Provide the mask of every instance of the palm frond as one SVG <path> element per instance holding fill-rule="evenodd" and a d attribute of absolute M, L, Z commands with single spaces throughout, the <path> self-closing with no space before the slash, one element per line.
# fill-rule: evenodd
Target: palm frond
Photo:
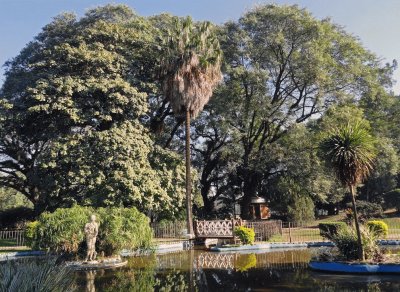
<path fill-rule="evenodd" d="M 341 183 L 346 186 L 355 185 L 365 180 L 373 169 L 373 161 L 376 155 L 375 146 L 375 140 L 361 124 L 357 123 L 353 125 L 349 124 L 334 130 L 320 143 L 320 149 L 326 161 L 332 167 Z"/>
<path fill-rule="evenodd" d="M 168 32 L 167 38 L 164 41 L 165 53 L 161 62 L 161 76 L 164 94 L 169 101 L 175 114 L 179 116 L 184 114 L 188 109 L 192 117 L 196 117 L 198 114 L 208 102 L 216 86 L 222 79 L 222 74 L 220 69 L 222 56 L 222 52 L 220 48 L 219 43 L 214 34 L 211 23 L 205 22 L 195 25 L 190 17 L 183 19 L 176 18 L 174 28 Z"/>
<path fill-rule="evenodd" d="M 0 264 L 0 291 L 20 292 L 37 291 L 75 291 L 74 281 L 74 277 L 70 269 L 69 269 L 64 265 L 56 263 L 57 259 L 53 257 L 53 258 L 26 259 L 20 260 L 10 260 Z"/>

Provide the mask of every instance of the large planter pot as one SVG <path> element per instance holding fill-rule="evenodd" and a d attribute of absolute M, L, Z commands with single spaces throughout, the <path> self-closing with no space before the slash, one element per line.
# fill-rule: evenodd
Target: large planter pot
<path fill-rule="evenodd" d="M 385 273 L 400 274 L 400 264 L 390 263 L 384 263 L 374 264 L 364 263 L 366 264 L 358 263 L 334 262 L 328 262 L 312 261 L 309 263 L 309 267 L 314 270 L 328 272 L 344 273 L 361 274 L 376 274 Z"/>

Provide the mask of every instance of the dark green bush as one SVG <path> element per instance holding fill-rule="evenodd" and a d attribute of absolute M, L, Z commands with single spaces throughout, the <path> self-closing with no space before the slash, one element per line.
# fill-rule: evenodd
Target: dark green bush
<path fill-rule="evenodd" d="M 357 202 L 357 209 L 358 215 L 360 219 L 365 219 L 378 218 L 382 217 L 383 213 L 383 211 L 382 206 L 378 204 L 360 200 L 358 201 Z M 351 203 L 348 203 L 347 206 L 348 208 L 352 208 L 352 207 Z"/>
<path fill-rule="evenodd" d="M 96 248 L 98 253 L 104 252 L 105 255 L 111 255 L 116 254 L 123 249 L 135 250 L 139 248 L 146 249 L 150 248 L 152 237 L 152 232 L 149 223 L 149 219 L 135 208 L 103 208 L 95 209 L 88 207 L 75 206 L 71 208 L 62 208 L 58 209 L 53 213 L 44 213 L 39 217 L 34 236 L 32 247 L 36 249 L 45 249 L 56 253 L 78 254 L 80 248 L 85 246 L 84 226 L 89 220 L 90 214 L 95 214 L 100 225 L 96 244 Z"/>
<path fill-rule="evenodd" d="M 38 219 L 38 224 L 37 224 L 35 237 L 32 246 L 35 249 L 45 249 L 53 252 L 60 253 L 77 254 L 79 247 L 84 240 L 84 227 L 88 220 L 90 215 L 94 213 L 93 208 L 85 207 L 75 206 L 71 208 L 60 208 L 52 213 L 42 213 Z"/>
<path fill-rule="evenodd" d="M 366 225 L 371 232 L 374 233 L 375 236 L 380 237 L 387 237 L 388 233 L 388 226 L 385 222 L 378 220 L 370 220 L 372 221 L 368 221 Z"/>
<path fill-rule="evenodd" d="M 315 219 L 314 212 L 315 206 L 313 200 L 308 196 L 303 196 L 295 196 L 293 197 L 293 201 L 288 207 L 287 211 L 288 221 L 301 223 L 304 222 L 309 222 Z"/>
<path fill-rule="evenodd" d="M 358 245 L 356 231 L 352 228 L 348 227 L 343 229 L 339 229 L 336 235 L 332 236 L 331 240 L 335 245 L 338 250 L 341 257 L 342 258 L 349 261 L 358 259 Z M 373 232 L 363 226 L 360 227 L 362 243 L 364 251 L 365 259 L 371 259 L 375 261 L 380 261 L 382 258 L 382 254 L 377 243 L 377 238 Z"/>
<path fill-rule="evenodd" d="M 236 236 L 240 239 L 243 244 L 253 244 L 255 240 L 255 233 L 253 228 L 249 228 L 242 226 L 238 227 L 236 227 L 234 231 L 235 236 Z"/>
<path fill-rule="evenodd" d="M 0 212 L 0 229 L 8 228 L 12 229 L 16 229 L 23 228 L 25 224 L 25 222 L 34 220 L 35 216 L 34 210 L 32 208 L 24 207 L 18 207 L 16 208 L 8 209 Z"/>
<path fill-rule="evenodd" d="M 325 222 L 319 224 L 320 235 L 325 238 L 330 239 L 334 236 L 342 229 L 343 229 L 347 228 L 347 224 L 344 222 Z"/>
<path fill-rule="evenodd" d="M 331 239 L 334 243 L 339 252 L 340 255 L 346 260 L 354 260 L 358 259 L 358 248 L 357 237 L 355 232 L 349 228 L 344 228 L 346 229 L 339 229 L 337 233 L 331 237 Z"/>
<path fill-rule="evenodd" d="M 107 255 L 115 254 L 119 252 L 123 249 L 134 250 L 139 248 L 144 249 L 150 249 L 152 238 L 152 231 L 149 224 L 149 218 L 135 208 L 132 208 L 100 208 L 96 210 L 96 214 L 100 217 L 99 238 L 98 243 L 99 251 L 103 251 Z"/>
<path fill-rule="evenodd" d="M 384 199 L 386 208 L 396 208 L 397 211 L 400 212 L 400 189 L 395 189 L 385 194 Z"/>

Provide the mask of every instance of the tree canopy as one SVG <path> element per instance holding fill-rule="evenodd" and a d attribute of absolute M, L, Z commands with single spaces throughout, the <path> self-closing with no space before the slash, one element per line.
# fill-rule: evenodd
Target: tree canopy
<path fill-rule="evenodd" d="M 312 216 L 302 207 L 319 203 L 336 203 L 345 198 L 346 191 L 324 165 L 317 153 L 317 146 L 326 133 L 342 124 L 359 120 L 378 139 L 375 166 L 369 178 L 356 190 L 363 199 L 382 204 L 386 193 L 400 187 L 400 134 L 399 130 L 400 98 L 389 91 L 396 63 L 386 64 L 363 46 L 359 40 L 329 19 L 318 20 L 307 11 L 296 6 L 268 5 L 258 6 L 246 12 L 241 18 L 218 26 L 193 22 L 192 32 L 213 30 L 217 35 L 205 33 L 207 39 L 194 39 L 195 45 L 187 40 L 190 31 L 178 28 L 189 20 L 165 14 L 142 18 L 125 5 L 108 5 L 92 9 L 80 18 L 68 12 L 54 18 L 17 56 L 6 63 L 6 78 L 0 92 L 0 185 L 17 191 L 34 203 L 37 212 L 74 204 L 106 206 L 111 205 L 137 206 L 141 211 L 167 218 L 180 217 L 184 208 L 185 168 L 182 155 L 185 144 L 182 107 L 189 106 L 196 119 L 191 122 L 191 160 L 199 175 L 193 177 L 194 190 L 202 195 L 204 206 L 198 216 L 213 216 L 219 212 L 233 214 L 233 205 L 240 202 L 244 215 L 250 198 L 255 195 L 265 196 L 270 202 L 271 208 L 296 218 Z M 213 83 L 202 92 L 199 84 L 221 78 L 212 65 L 222 62 L 222 84 Z M 194 103 L 189 101 L 190 94 L 207 93 Z M 200 48 L 194 56 L 192 44 Z M 178 100 L 176 94 L 189 93 Z"/>
<path fill-rule="evenodd" d="M 37 209 L 51 209 L 75 202 L 83 204 L 137 206 L 144 212 L 170 210 L 171 215 L 178 213 L 183 204 L 183 164 L 176 154 L 159 148 L 153 144 L 151 136 L 145 125 L 144 119 L 148 110 L 146 90 L 150 73 L 142 74 L 156 48 L 154 40 L 157 36 L 155 28 L 150 25 L 149 21 L 137 15 L 129 7 L 108 5 L 90 10 L 80 20 L 71 14 L 62 14 L 46 25 L 38 36 L 22 50 L 18 56 L 6 64 L 6 80 L 1 91 L 2 102 L 1 111 L 1 133 L 0 150 L 3 158 L 0 162 L 0 169 L 3 174 L 0 179 L 3 184 L 19 191 L 32 201 Z"/>

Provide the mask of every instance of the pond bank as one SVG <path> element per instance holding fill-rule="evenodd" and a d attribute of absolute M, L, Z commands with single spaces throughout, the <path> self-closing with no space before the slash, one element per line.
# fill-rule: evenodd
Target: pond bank
<path fill-rule="evenodd" d="M 234 251 L 249 250 L 271 249 L 288 248 L 298 248 L 321 247 L 334 247 L 334 244 L 331 242 L 318 242 L 296 243 L 288 243 L 282 242 L 284 243 L 256 243 L 252 245 L 230 246 L 225 247 L 221 246 L 222 247 L 216 246 L 211 248 L 210 250 L 216 252 Z M 400 246 L 400 240 L 379 240 L 377 245 L 386 246 Z"/>

